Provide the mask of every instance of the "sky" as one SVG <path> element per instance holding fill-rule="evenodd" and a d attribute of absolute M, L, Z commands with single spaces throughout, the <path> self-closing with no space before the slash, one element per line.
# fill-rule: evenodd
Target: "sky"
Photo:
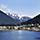
<path fill-rule="evenodd" d="M 0 0 L 0 9 L 1 9 L 7 12 L 12 12 L 10 13 L 14 14 L 12 13 L 17 14 L 20 16 L 28 16 L 33 18 L 35 16 L 39 14 L 40 14 L 40 0 Z"/>

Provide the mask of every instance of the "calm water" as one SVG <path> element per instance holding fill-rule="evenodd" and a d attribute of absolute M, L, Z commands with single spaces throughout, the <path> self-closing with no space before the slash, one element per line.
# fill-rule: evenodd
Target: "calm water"
<path fill-rule="evenodd" d="M 12 31 L 0 31 L 0 40 L 40 40 L 40 32 L 35 32 L 22 30 L 17 31 L 19 30 L 16 30 Z"/>

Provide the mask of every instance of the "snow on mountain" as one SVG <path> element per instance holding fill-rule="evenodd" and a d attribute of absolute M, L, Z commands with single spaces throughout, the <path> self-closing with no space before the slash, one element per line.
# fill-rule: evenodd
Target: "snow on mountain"
<path fill-rule="evenodd" d="M 32 18 L 24 16 L 22 17 L 21 17 L 20 21 L 23 22 L 27 21 L 31 19 Z"/>
<path fill-rule="evenodd" d="M 21 17 L 20 12 L 14 11 L 6 6 L 2 4 L 0 7 L 0 11 L 1 10 L 9 16 L 16 20 L 16 21 L 20 21 L 20 22 L 29 20 L 31 18 L 29 17 L 28 17 L 24 16 L 26 17 Z M 19 14 L 18 15 L 18 13 L 19 13 Z"/>

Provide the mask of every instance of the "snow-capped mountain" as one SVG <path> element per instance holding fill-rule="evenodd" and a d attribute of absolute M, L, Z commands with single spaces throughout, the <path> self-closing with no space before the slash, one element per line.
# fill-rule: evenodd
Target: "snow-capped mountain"
<path fill-rule="evenodd" d="M 14 13 L 5 13 L 9 16 L 12 17 L 15 21 L 15 23 L 19 23 L 27 21 L 31 19 L 30 17 L 22 16 L 20 19 L 20 16 Z"/>
<path fill-rule="evenodd" d="M 12 17 L 12 18 L 21 22 L 23 22 L 27 21 L 31 19 L 30 17 L 22 16 L 21 18 L 16 14 L 13 15 L 9 13 L 8 15 Z"/>
<path fill-rule="evenodd" d="M 16 14 L 11 14 L 9 13 L 7 14 L 18 22 L 24 22 L 30 20 L 31 18 L 27 16 L 22 16 L 21 18 Z"/>
<path fill-rule="evenodd" d="M 22 17 L 21 17 L 20 21 L 23 22 L 27 21 L 31 19 L 32 18 L 24 16 Z"/>
<path fill-rule="evenodd" d="M 19 17 L 20 18 L 17 14 L 12 14 L 8 13 L 7 15 L 18 21 L 19 21 Z"/>

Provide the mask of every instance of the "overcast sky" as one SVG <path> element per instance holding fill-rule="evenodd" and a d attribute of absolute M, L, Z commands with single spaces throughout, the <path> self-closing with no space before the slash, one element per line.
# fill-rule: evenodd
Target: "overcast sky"
<path fill-rule="evenodd" d="M 9 9 L 9 12 L 11 10 L 15 12 L 17 14 L 23 16 L 21 15 L 33 17 L 34 16 L 37 14 L 40 14 L 40 0 L 0 0 L 0 10 L 2 8 L 3 9 L 4 8 L 6 10 L 5 8 Z"/>

